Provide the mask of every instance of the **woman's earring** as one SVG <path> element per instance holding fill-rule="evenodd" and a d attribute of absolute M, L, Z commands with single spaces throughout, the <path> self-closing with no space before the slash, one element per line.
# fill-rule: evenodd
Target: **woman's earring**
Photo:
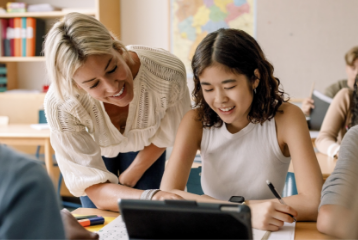
<path fill-rule="evenodd" d="M 256 88 L 253 90 L 256 95 Z"/>

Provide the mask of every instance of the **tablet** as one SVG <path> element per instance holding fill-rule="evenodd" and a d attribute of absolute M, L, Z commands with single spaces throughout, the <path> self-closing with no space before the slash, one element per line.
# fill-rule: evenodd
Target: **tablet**
<path fill-rule="evenodd" d="M 130 240 L 149 239 L 252 239 L 251 216 L 249 207 L 245 205 L 206 203 L 198 203 L 194 201 L 178 200 L 153 201 L 147 200 L 135 200 L 121 199 L 119 203 L 120 212 L 125 223 L 128 235 Z"/>

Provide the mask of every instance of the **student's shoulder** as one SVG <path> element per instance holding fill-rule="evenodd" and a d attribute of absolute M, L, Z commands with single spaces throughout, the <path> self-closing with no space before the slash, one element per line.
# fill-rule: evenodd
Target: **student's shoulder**
<path fill-rule="evenodd" d="M 302 120 L 306 121 L 305 118 L 305 117 L 301 109 L 297 106 L 291 103 L 287 102 L 283 102 L 281 106 L 279 108 L 276 114 L 275 119 L 276 122 L 287 122 L 287 123 L 291 122 L 302 121 Z"/>
<path fill-rule="evenodd" d="M 342 89 L 338 91 L 338 92 L 334 98 L 335 99 L 350 99 L 353 94 L 353 90 L 352 90 L 349 88 L 342 88 Z"/>
<path fill-rule="evenodd" d="M 27 182 L 35 181 L 36 182 L 41 182 L 44 177 L 47 177 L 47 174 L 42 165 L 38 162 L 33 160 L 26 155 L 18 152 L 4 145 L 0 145 L 0 163 L 1 167 L 0 174 L 4 181 L 7 180 L 13 182 L 20 178 Z"/>
<path fill-rule="evenodd" d="M 187 124 L 191 124 L 189 125 L 194 126 L 198 129 L 202 129 L 202 121 L 200 119 L 200 113 L 198 109 L 191 109 L 185 114 L 182 121 L 186 123 Z"/>

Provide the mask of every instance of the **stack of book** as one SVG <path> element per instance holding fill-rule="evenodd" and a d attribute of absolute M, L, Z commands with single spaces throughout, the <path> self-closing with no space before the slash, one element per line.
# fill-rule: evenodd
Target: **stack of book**
<path fill-rule="evenodd" d="M 0 92 L 5 92 L 7 89 L 7 69 L 5 64 L 0 64 Z"/>
<path fill-rule="evenodd" d="M 45 21 L 40 19 L 36 19 L 31 17 L 21 17 L 23 18 L 18 18 L 0 19 L 1 22 L 0 27 L 1 43 L 0 52 L 0 56 L 12 56 L 16 57 L 35 56 L 41 56 L 42 46 L 46 29 L 45 28 Z"/>
<path fill-rule="evenodd" d="M 10 13 L 17 13 L 22 12 L 20 13 L 26 12 L 26 3 L 22 2 L 8 2 L 7 5 L 7 12 Z"/>

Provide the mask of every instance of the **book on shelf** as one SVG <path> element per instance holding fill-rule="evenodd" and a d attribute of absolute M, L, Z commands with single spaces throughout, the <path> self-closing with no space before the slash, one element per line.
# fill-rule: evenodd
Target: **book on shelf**
<path fill-rule="evenodd" d="M 322 124 L 327 111 L 333 99 L 327 96 L 316 90 L 314 90 L 312 96 L 313 101 L 314 99 L 314 104 L 315 108 L 311 110 L 310 119 L 310 129 L 313 130 L 320 130 Z"/>
<path fill-rule="evenodd" d="M 0 64 L 0 92 L 5 92 L 7 89 L 7 69 L 5 64 Z"/>
<path fill-rule="evenodd" d="M 14 39 L 14 56 L 19 57 L 21 56 L 21 18 L 14 18 L 14 30 L 15 34 Z"/>
<path fill-rule="evenodd" d="M 11 56 L 20 57 L 41 56 L 42 46 L 46 32 L 45 20 L 29 17 L 21 17 L 23 18 L 18 18 L 0 19 L 0 37 L 1 41 L 0 56 Z"/>
<path fill-rule="evenodd" d="M 14 41 L 15 35 L 14 22 L 14 18 L 10 18 L 9 21 L 9 25 L 8 30 L 9 28 L 9 35 L 10 52 L 10 56 L 15 56 L 14 49 Z"/>

